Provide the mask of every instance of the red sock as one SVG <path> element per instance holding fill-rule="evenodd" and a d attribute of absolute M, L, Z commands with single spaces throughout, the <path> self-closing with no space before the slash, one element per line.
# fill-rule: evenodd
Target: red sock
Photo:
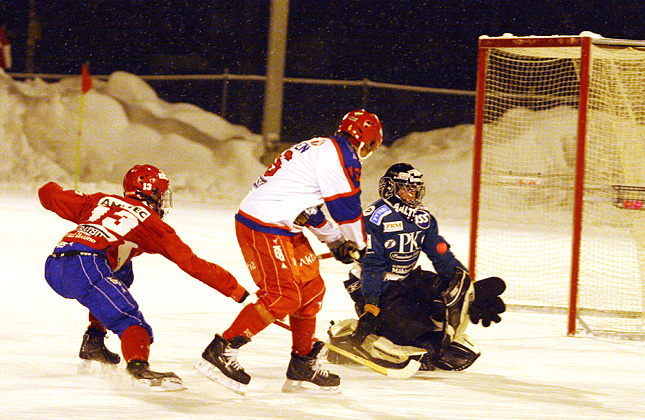
<path fill-rule="evenodd" d="M 311 351 L 314 339 L 316 324 L 316 318 L 298 318 L 290 315 L 289 320 L 292 333 L 292 352 L 299 355 L 304 356 L 308 355 Z"/>
<path fill-rule="evenodd" d="M 121 337 L 121 347 L 123 356 L 126 362 L 130 362 L 132 360 L 142 360 L 147 361 L 149 357 L 150 345 L 150 337 L 147 330 L 140 326 L 134 325 L 127 328 L 123 333 Z"/>
<path fill-rule="evenodd" d="M 89 316 L 89 320 L 90 324 L 89 324 L 88 328 L 92 328 L 105 332 L 108 330 L 106 328 L 90 311 Z"/>
<path fill-rule="evenodd" d="M 271 314 L 261 302 L 257 302 L 257 303 L 246 305 L 240 312 L 229 328 L 223 332 L 222 337 L 228 341 L 234 337 L 240 335 L 250 338 L 258 333 L 275 321 L 275 317 Z"/>

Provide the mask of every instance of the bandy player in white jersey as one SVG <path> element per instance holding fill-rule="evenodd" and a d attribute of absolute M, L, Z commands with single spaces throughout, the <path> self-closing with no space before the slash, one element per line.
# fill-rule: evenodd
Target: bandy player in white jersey
<path fill-rule="evenodd" d="M 304 382 L 329 390 L 339 387 L 340 377 L 318 367 L 317 357 L 323 343 L 314 341 L 317 314 L 321 309 L 325 286 L 319 271 L 319 262 L 303 231 L 305 227 L 310 229 L 318 239 L 327 244 L 335 258 L 347 264 L 353 262 L 352 256 L 362 255 L 366 248 L 360 197 L 361 161 L 370 155 L 382 142 L 382 126 L 377 116 L 364 110 L 355 110 L 345 115 L 333 137 L 315 138 L 299 143 L 282 153 L 268 169 L 255 182 L 251 190 L 241 203 L 235 218 L 237 239 L 248 268 L 258 288 L 256 302 L 245 306 L 227 330 L 216 336 L 203 353 L 203 360 L 199 369 L 214 380 L 223 373 L 225 385 L 243 393 L 251 378 L 237 362 L 237 350 L 274 321 L 288 316 L 292 335 L 291 360 L 287 370 L 287 381 L 283 387 L 284 392 L 298 392 Z M 327 220 L 320 209 L 324 204 L 335 224 Z"/>

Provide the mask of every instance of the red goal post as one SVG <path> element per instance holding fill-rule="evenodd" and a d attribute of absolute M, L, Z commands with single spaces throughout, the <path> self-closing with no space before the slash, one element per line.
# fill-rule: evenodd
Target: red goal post
<path fill-rule="evenodd" d="M 645 210 L 645 197 L 645 41 L 607 39 L 589 32 L 577 36 L 480 37 L 479 42 L 475 126 L 469 270 L 477 278 L 495 275 L 503 277 L 509 285 L 505 296 L 510 305 L 561 310 L 568 314 L 568 335 L 578 330 L 645 339 Z"/>

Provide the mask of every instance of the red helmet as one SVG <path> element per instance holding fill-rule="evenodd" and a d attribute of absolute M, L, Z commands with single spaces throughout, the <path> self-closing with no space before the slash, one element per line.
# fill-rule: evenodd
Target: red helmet
<path fill-rule="evenodd" d="M 379 147 L 382 142 L 383 136 L 381 122 L 377 116 L 362 109 L 348 112 L 343 118 L 338 128 L 337 132 L 341 132 L 349 135 L 351 143 L 359 149 L 359 158 L 361 154 L 361 149 L 365 149 L 368 154 L 360 159 L 365 159 L 375 150 Z"/>
<path fill-rule="evenodd" d="M 123 181 L 124 196 L 138 199 L 146 203 L 162 218 L 167 215 L 172 207 L 172 194 L 168 177 L 159 169 L 151 165 L 135 165 L 125 175 Z"/>

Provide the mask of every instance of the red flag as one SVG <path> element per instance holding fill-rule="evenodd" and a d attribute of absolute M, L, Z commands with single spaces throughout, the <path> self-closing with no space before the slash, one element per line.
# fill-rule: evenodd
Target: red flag
<path fill-rule="evenodd" d="M 9 40 L 4 30 L 4 24 L 0 29 L 0 68 L 6 69 L 10 69 L 12 65 L 11 49 L 11 45 Z"/>
<path fill-rule="evenodd" d="M 87 64 L 83 64 L 82 67 L 82 80 L 81 87 L 83 94 L 87 93 L 92 87 L 93 83 L 92 79 L 89 73 L 87 66 Z"/>

